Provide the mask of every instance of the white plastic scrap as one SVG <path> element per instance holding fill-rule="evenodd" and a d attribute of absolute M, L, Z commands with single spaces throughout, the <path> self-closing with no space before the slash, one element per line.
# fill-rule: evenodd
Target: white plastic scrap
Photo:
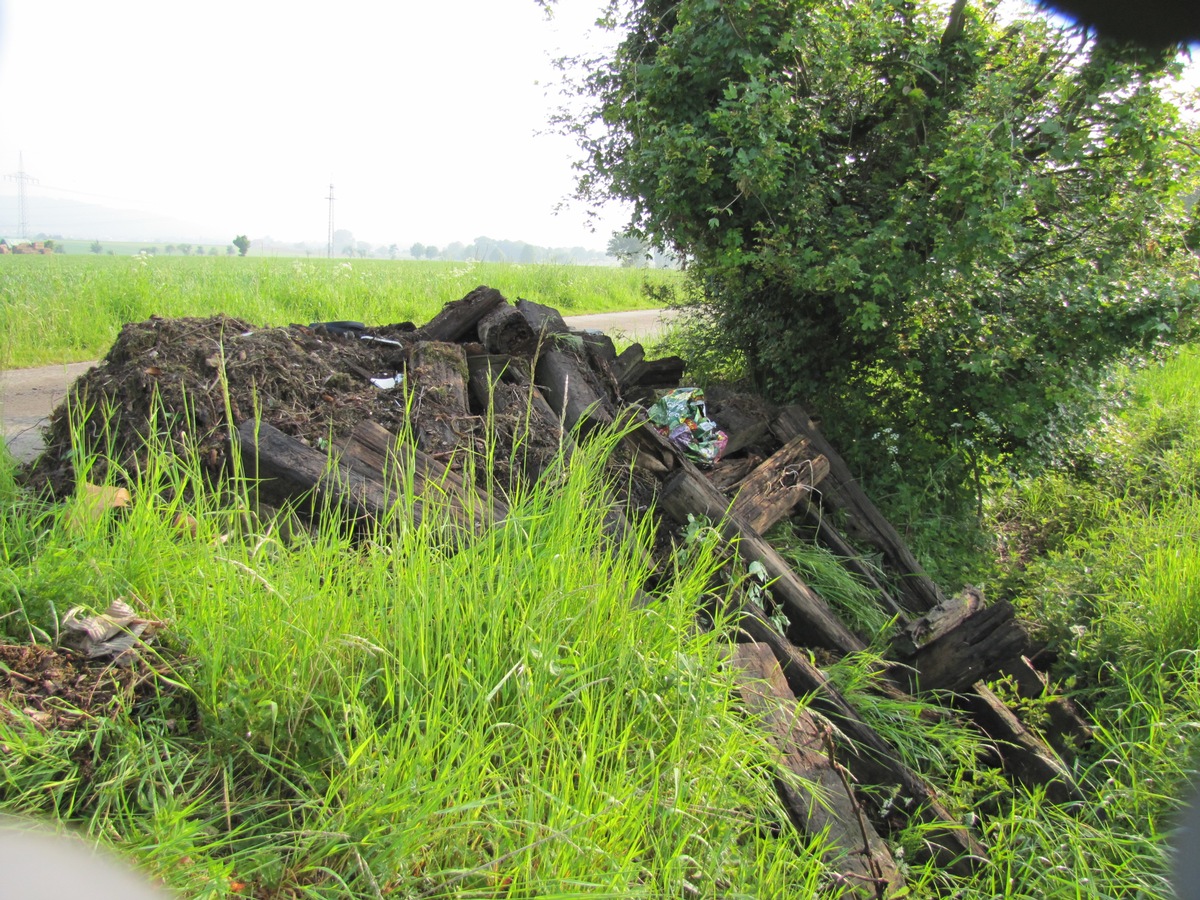
<path fill-rule="evenodd" d="M 391 390 L 403 384 L 404 378 L 403 372 L 390 377 L 371 378 L 372 384 L 381 390 Z"/>
<path fill-rule="evenodd" d="M 124 599 L 118 598 L 112 602 L 104 613 L 83 617 L 84 607 L 76 607 L 67 612 L 62 623 L 63 633 L 59 642 L 90 658 L 108 657 L 126 663 L 130 662 L 131 651 L 138 642 L 149 640 L 163 623 L 138 616 Z"/>

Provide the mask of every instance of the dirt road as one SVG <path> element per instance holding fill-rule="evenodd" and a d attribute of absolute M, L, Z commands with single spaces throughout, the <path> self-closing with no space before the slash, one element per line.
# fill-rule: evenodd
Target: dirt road
<path fill-rule="evenodd" d="M 13 456 L 22 462 L 32 460 L 42 449 L 41 429 L 50 413 L 64 398 L 70 385 L 95 363 L 82 362 L 0 372 L 0 415 L 3 419 L 4 440 Z M 651 337 L 661 329 L 671 313 L 665 309 L 566 317 L 567 324 L 578 329 L 595 329 L 637 340 Z"/>

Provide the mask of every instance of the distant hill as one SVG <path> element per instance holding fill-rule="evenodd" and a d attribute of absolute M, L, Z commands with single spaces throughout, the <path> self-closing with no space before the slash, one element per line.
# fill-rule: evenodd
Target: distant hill
<path fill-rule="evenodd" d="M 145 242 L 186 241 L 197 243 L 226 245 L 232 238 L 231 234 L 214 235 L 212 228 L 144 211 L 121 209 L 71 200 L 47 197 L 28 197 L 26 211 L 27 231 L 30 236 L 41 233 L 88 240 Z M 13 194 L 0 194 L 0 235 L 18 235 L 17 197 Z"/>

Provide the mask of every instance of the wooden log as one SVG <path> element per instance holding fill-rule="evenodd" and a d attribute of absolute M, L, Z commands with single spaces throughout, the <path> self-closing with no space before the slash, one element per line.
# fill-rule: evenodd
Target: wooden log
<path fill-rule="evenodd" d="M 462 340 L 474 331 L 478 322 L 491 311 L 506 303 L 505 299 L 498 290 L 481 285 L 460 300 L 449 302 L 433 319 L 417 330 L 416 339 L 423 340 L 454 342 Z"/>
<path fill-rule="evenodd" d="M 735 493 L 735 489 L 745 479 L 764 461 L 760 455 L 748 455 L 739 457 L 731 458 L 724 456 L 713 464 L 705 473 L 711 484 L 722 493 L 732 497 Z"/>
<path fill-rule="evenodd" d="M 400 491 L 399 476 L 411 481 L 416 499 L 411 511 L 413 525 L 419 525 L 425 519 L 431 500 L 447 513 L 450 524 L 474 534 L 505 518 L 507 507 L 464 484 L 459 477 L 411 445 L 403 445 L 376 423 L 365 421 L 359 425 L 340 458 L 311 448 L 267 423 L 248 419 L 237 427 L 237 445 L 247 473 L 256 480 L 259 492 L 274 501 L 306 502 L 309 515 L 314 517 L 327 507 L 355 521 L 381 521 L 391 514 Z"/>
<path fill-rule="evenodd" d="M 411 416 L 419 447 L 426 452 L 446 455 L 462 449 L 472 449 L 476 420 L 470 413 L 467 398 L 468 367 L 464 349 L 461 345 L 447 342 L 423 341 L 413 346 L 408 372 L 409 385 L 414 394 Z"/>
<path fill-rule="evenodd" d="M 1083 794 L 1069 770 L 1044 741 L 1027 728 L 987 685 L 981 681 L 971 685 L 971 692 L 962 696 L 960 701 L 971 713 L 976 722 L 994 742 L 1004 770 L 1017 780 L 1028 786 L 1045 788 L 1047 798 L 1054 802 L 1063 803 L 1083 799 Z"/>
<path fill-rule="evenodd" d="M 791 778 L 776 779 L 779 796 L 797 830 L 811 838 L 824 833 L 828 850 L 825 856 L 839 884 L 853 886 L 852 895 L 880 897 L 894 895 L 904 889 L 904 879 L 888 848 L 866 816 L 853 791 L 845 771 L 835 759 L 831 731 L 798 704 L 770 647 L 757 643 L 737 644 L 731 662 L 737 672 L 738 691 L 747 713 L 758 721 L 782 755 L 780 765 L 806 786 L 798 787 Z"/>
<path fill-rule="evenodd" d="M 516 306 L 518 310 L 526 319 L 535 333 L 542 337 L 547 334 L 566 334 L 570 332 L 569 327 L 559 312 L 552 307 L 524 299 L 518 299 Z"/>
<path fill-rule="evenodd" d="M 780 411 L 772 424 L 772 429 L 778 439 L 786 441 L 798 436 L 808 437 L 815 448 L 830 461 L 830 474 L 822 488 L 822 498 L 832 506 L 845 512 L 854 528 L 883 553 L 885 560 L 899 577 L 900 602 L 909 610 L 919 614 L 934 608 L 945 600 L 944 595 L 924 571 L 907 545 L 866 495 L 845 462 L 833 448 L 801 407 L 794 405 Z"/>
<path fill-rule="evenodd" d="M 710 402 L 707 409 L 709 415 L 726 434 L 728 439 L 724 453 L 733 454 L 747 447 L 760 444 L 770 433 L 770 422 L 765 416 L 748 413 L 736 403 Z"/>
<path fill-rule="evenodd" d="M 731 509 L 733 513 L 741 516 L 751 528 L 761 534 L 766 532 L 781 519 L 788 515 L 798 502 L 806 498 L 829 472 L 829 464 L 825 457 L 812 451 L 810 441 L 802 436 L 791 440 L 759 466 L 738 486 Z"/>
<path fill-rule="evenodd" d="M 675 471 L 682 457 L 676 448 L 667 441 L 651 427 L 645 427 L 646 420 L 644 412 L 634 407 L 626 407 L 621 410 L 618 417 L 618 427 L 624 434 L 624 441 L 636 458 L 644 457 L 648 460 L 654 460 L 649 467 L 657 474 L 665 474 Z"/>
<path fill-rule="evenodd" d="M 509 466 L 513 474 L 535 481 L 551 468 L 558 454 L 569 456 L 575 445 L 570 435 L 564 433 L 559 420 L 529 377 L 521 359 L 491 355 L 468 359 L 470 371 L 469 390 L 475 407 L 502 439 L 498 442 L 508 450 L 507 459 L 496 459 L 500 467 Z"/>
<path fill-rule="evenodd" d="M 625 377 L 630 368 L 644 360 L 644 347 L 639 343 L 633 343 L 618 355 L 615 363 L 614 370 L 622 384 L 626 382 Z"/>
<path fill-rule="evenodd" d="M 966 827 L 955 819 L 938 797 L 936 792 L 919 774 L 904 763 L 898 750 L 871 728 L 842 694 L 808 656 L 772 627 L 761 607 L 752 602 L 742 601 L 739 629 L 748 639 L 768 646 L 777 660 L 792 691 L 834 722 L 844 739 L 837 742 L 845 763 L 858 783 L 894 787 L 901 795 L 894 809 L 906 819 L 914 819 L 926 827 L 928 856 L 957 874 L 968 875 L 987 860 L 987 852 Z"/>
<path fill-rule="evenodd" d="M 352 472 L 389 488 L 392 498 L 411 480 L 415 497 L 419 498 L 418 510 L 423 510 L 426 503 L 434 501 L 449 512 L 452 521 L 477 533 L 507 518 L 508 508 L 504 502 L 484 492 L 438 461 L 410 443 L 402 442 L 375 421 L 363 420 L 357 425 L 349 438 L 339 444 L 341 454 L 340 463 Z"/>
<path fill-rule="evenodd" d="M 532 357 L 537 350 L 538 336 L 529 322 L 516 307 L 506 303 L 493 309 L 480 319 L 477 328 L 480 342 L 489 353 Z"/>
<path fill-rule="evenodd" d="M 948 600 L 923 617 L 910 623 L 894 638 L 887 656 L 897 664 L 889 670 L 892 678 L 908 693 L 939 691 L 966 691 L 976 682 L 996 676 L 1006 663 L 1028 652 L 1030 642 L 1026 630 L 1016 618 L 1012 605 L 1003 600 L 986 606 L 972 594 Z"/>
<path fill-rule="evenodd" d="M 1027 655 L 1003 664 L 1000 675 L 1012 684 L 1021 698 L 1038 704 L 1046 716 L 1046 724 L 1040 731 L 1061 758 L 1071 760 L 1085 747 L 1094 740 L 1093 730 L 1076 705 L 1068 698 L 1054 691 L 1046 677 L 1036 668 Z"/>
<path fill-rule="evenodd" d="M 611 424 L 615 417 L 615 410 L 610 400 L 588 375 L 586 367 L 572 354 L 561 350 L 543 349 L 537 357 L 535 372 L 536 381 L 547 401 L 568 430 L 576 428 L 585 434 L 600 426 Z"/>
<path fill-rule="evenodd" d="M 791 622 L 793 631 L 805 645 L 816 645 L 846 653 L 864 649 L 865 644 L 845 626 L 822 598 L 809 588 L 774 549 L 738 515 L 730 514 L 729 501 L 710 484 L 690 461 L 678 454 L 676 471 L 667 479 L 659 495 L 659 508 L 681 525 L 686 524 L 688 515 L 703 516 L 719 529 L 725 539 L 735 544 L 737 553 L 748 563 L 757 561 L 767 571 L 772 595 L 782 604 Z M 643 427 L 658 435 L 648 423 Z"/>
<path fill-rule="evenodd" d="M 605 366 L 615 373 L 615 367 L 617 359 L 617 355 L 612 338 L 602 332 L 591 330 L 573 330 L 572 333 L 578 336 L 583 342 L 589 354 L 589 358 L 595 362 L 602 361 Z"/>
<path fill-rule="evenodd" d="M 327 505 L 354 519 L 380 519 L 387 513 L 392 501 L 383 483 L 339 463 L 331 463 L 329 455 L 306 445 L 265 422 L 247 419 L 237 427 L 236 442 L 246 473 L 255 480 L 259 493 L 277 502 L 306 501 L 311 516 Z M 419 523 L 420 509 L 413 513 Z"/>
<path fill-rule="evenodd" d="M 582 331 L 573 332 L 582 340 L 587 360 L 599 383 L 604 389 L 612 403 L 616 404 L 622 401 L 620 383 L 615 371 L 616 356 L 615 347 L 611 338 L 604 334 Z"/>
<path fill-rule="evenodd" d="M 686 362 L 679 356 L 668 356 L 653 360 L 642 359 L 622 370 L 619 380 L 622 390 L 629 391 L 635 389 L 670 389 L 678 386 L 686 368 Z"/>

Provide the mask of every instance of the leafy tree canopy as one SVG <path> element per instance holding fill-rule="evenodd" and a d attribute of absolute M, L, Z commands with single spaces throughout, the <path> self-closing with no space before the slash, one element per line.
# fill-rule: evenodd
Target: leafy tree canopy
<path fill-rule="evenodd" d="M 613 56 L 575 68 L 584 108 L 559 117 L 583 148 L 578 194 L 594 201 L 616 196 L 634 204 L 630 234 L 678 253 L 692 275 L 709 345 L 743 360 L 749 373 L 777 399 L 800 399 L 822 415 L 829 430 L 863 462 L 883 444 L 870 438 L 886 428 L 892 453 L 1026 454 L 1044 447 L 1054 422 L 1067 410 L 1077 411 L 1114 359 L 1170 341 L 1197 301 L 1195 257 L 1185 248 L 1185 194 L 1195 189 L 1196 146 L 1158 85 L 1180 68 L 1173 55 L 1095 39 L 993 2 L 937 5 L 906 0 L 612 0 L 606 24 L 625 33 Z"/>

